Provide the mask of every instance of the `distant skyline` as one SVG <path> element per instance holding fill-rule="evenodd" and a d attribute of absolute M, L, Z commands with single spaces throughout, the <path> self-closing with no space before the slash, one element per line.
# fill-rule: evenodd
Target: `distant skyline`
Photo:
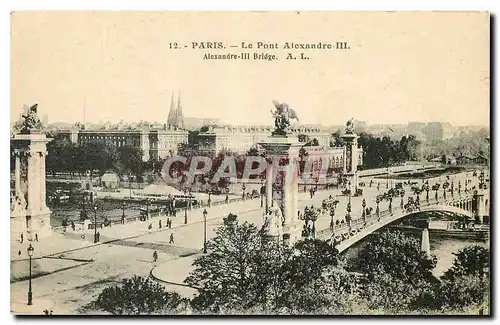
<path fill-rule="evenodd" d="M 489 97 L 489 21 L 487 13 L 382 13 L 212 13 L 108 12 L 14 12 L 11 17 L 11 122 L 17 120 L 24 105 L 39 104 L 40 115 L 47 115 L 50 122 L 97 122 L 105 120 L 115 123 L 121 120 L 127 123 L 143 121 L 166 122 L 173 91 L 176 102 L 179 90 L 184 117 L 217 118 L 228 124 L 272 124 L 272 100 L 288 103 L 298 114 L 302 124 L 342 125 L 351 117 L 369 124 L 407 124 L 411 122 L 448 122 L 456 126 L 475 125 L 489 125 L 490 112 Z M 194 41 L 221 41 L 228 44 L 259 41 L 324 42 L 332 39 L 349 41 L 351 50 L 342 52 L 312 51 L 310 61 L 288 61 L 284 59 L 286 51 L 278 51 L 280 61 L 202 61 L 205 51 L 168 49 L 171 41 L 189 44 Z"/>

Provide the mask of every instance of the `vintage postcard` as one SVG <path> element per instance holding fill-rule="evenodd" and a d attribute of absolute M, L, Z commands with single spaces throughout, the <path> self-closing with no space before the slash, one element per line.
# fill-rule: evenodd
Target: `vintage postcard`
<path fill-rule="evenodd" d="M 20 11 L 11 13 L 10 260 L 11 313 L 19 315 L 490 315 L 490 14 L 483 12 L 80 12 Z"/>

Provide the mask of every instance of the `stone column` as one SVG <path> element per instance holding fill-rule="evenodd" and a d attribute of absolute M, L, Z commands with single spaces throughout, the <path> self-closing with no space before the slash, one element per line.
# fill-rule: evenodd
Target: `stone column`
<path fill-rule="evenodd" d="M 293 221 L 292 224 L 292 244 L 301 238 L 301 232 L 300 225 L 298 217 L 298 204 L 299 182 L 299 168 L 297 160 L 293 170 L 292 190 L 291 188 L 292 194 L 292 214 L 291 216 Z"/>
<path fill-rule="evenodd" d="M 30 150 L 27 154 L 27 178 L 28 190 L 27 188 L 28 196 L 27 208 L 29 215 L 33 215 L 35 211 L 37 211 L 36 203 L 34 199 L 36 195 L 35 185 L 37 174 L 36 176 L 35 161 L 36 158 L 34 153 Z"/>
<path fill-rule="evenodd" d="M 39 180 L 40 178 L 40 210 L 43 211 L 47 209 L 46 202 L 46 175 L 45 170 L 46 172 L 46 167 L 45 160 L 46 152 L 40 152 L 39 163 L 40 161 L 40 166 L 39 171 L 40 175 Z"/>
<path fill-rule="evenodd" d="M 21 190 L 21 170 L 20 154 L 19 152 L 15 152 L 15 191 L 16 195 L 22 195 Z"/>
<path fill-rule="evenodd" d="M 266 169 L 266 210 L 270 207 L 272 206 L 273 192 L 273 187 L 272 189 L 273 181 L 273 169 L 272 162 L 269 161 L 269 159 L 266 159 L 267 164 Z"/>
<path fill-rule="evenodd" d="M 422 251 L 426 253 L 427 257 L 429 258 L 431 257 L 430 248 L 429 232 L 427 228 L 425 228 L 422 233 L 421 248 Z"/>

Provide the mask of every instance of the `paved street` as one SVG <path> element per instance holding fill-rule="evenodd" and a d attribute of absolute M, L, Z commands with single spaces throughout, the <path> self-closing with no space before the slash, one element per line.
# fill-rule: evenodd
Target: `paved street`
<path fill-rule="evenodd" d="M 35 257 L 55 254 L 69 261 L 78 260 L 73 267 L 58 272 L 33 279 L 34 299 L 53 299 L 55 313 L 73 313 L 78 308 L 91 301 L 96 294 L 111 282 L 134 275 L 149 276 L 152 269 L 154 276 L 161 280 L 178 283 L 188 274 L 193 258 L 200 253 L 203 246 L 203 208 L 189 211 L 187 225 L 184 224 L 184 214 L 177 215 L 173 222 L 173 229 L 158 228 L 158 217 L 144 222 L 139 221 L 99 229 L 101 236 L 101 243 L 97 245 L 92 244 L 93 231 L 87 231 L 74 233 L 56 234 L 51 238 L 32 243 L 35 249 Z M 222 224 L 222 218 L 230 213 L 236 214 L 241 222 L 246 221 L 262 225 L 264 209 L 260 207 L 260 198 L 207 208 L 207 237 L 214 237 L 216 228 Z M 331 195 L 340 200 L 336 210 L 335 220 L 344 217 L 348 200 L 347 196 L 340 196 L 340 189 L 325 191 L 318 191 L 311 200 L 308 193 L 299 193 L 299 209 L 302 211 L 306 205 L 319 207 L 323 199 Z M 363 189 L 363 197 L 352 197 L 352 215 L 354 220 L 361 216 L 361 202 L 364 197 L 368 207 L 372 206 L 375 210 L 375 198 L 378 193 L 376 183 L 381 181 L 380 192 L 386 191 L 384 179 L 375 179 L 371 189 L 369 186 L 370 178 L 362 178 L 366 185 Z M 12 299 L 16 304 L 26 301 L 27 281 L 11 283 Z M 10 250 L 16 259 L 24 258 L 16 254 L 21 249 L 25 256 L 26 240 L 22 245 L 15 238 Z M 329 227 L 330 219 L 329 214 L 319 218 L 316 223 L 318 231 Z M 455 188 L 458 194 L 458 180 L 462 182 L 462 191 L 466 174 L 453 175 Z M 187 288 L 169 285 L 168 288 L 188 295 L 194 293 Z M 158 261 L 154 264 L 151 257 L 156 249 L 159 256 Z M 468 177 L 474 180 L 467 188 L 477 185 L 478 180 L 469 173 Z M 380 210 L 386 210 L 389 202 L 381 202 Z M 169 244 L 170 233 L 174 234 L 174 244 Z M 399 206 L 399 200 L 393 200 L 393 206 Z M 436 178 L 429 181 L 430 185 L 440 180 Z M 167 217 L 161 217 L 163 228 Z M 405 201 L 410 193 L 407 186 Z M 81 260 L 93 260 L 82 264 Z M 152 230 L 148 229 L 148 224 L 152 224 Z M 434 190 L 429 193 L 434 196 Z"/>

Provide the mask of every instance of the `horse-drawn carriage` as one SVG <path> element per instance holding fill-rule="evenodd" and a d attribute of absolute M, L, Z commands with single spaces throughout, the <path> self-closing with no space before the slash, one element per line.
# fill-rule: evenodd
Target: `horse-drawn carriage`
<path fill-rule="evenodd" d="M 339 203 L 339 200 L 334 199 L 331 197 L 327 198 L 329 199 L 324 199 L 322 202 L 322 208 L 324 209 L 331 208 Z"/>

